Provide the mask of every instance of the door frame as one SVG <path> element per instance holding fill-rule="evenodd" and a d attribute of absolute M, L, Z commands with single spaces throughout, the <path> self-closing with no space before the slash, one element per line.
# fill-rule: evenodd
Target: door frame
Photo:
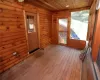
<path fill-rule="evenodd" d="M 68 42 L 67 46 L 77 49 L 84 49 L 86 44 L 86 41 L 73 39 L 70 38 L 71 30 L 70 31 L 71 27 L 71 12 L 73 12 L 75 11 L 71 11 L 70 14 L 70 16 L 68 18 L 68 24 L 69 22 L 68 27 Z M 79 10 L 74 10 L 77 11 L 81 11 Z M 86 10 L 86 9 L 85 8 L 85 10 Z"/>
<path fill-rule="evenodd" d="M 68 45 L 68 43 L 69 39 L 68 41 L 69 37 L 68 38 L 69 34 L 69 18 L 67 17 L 57 17 L 57 43 L 60 45 L 66 45 L 64 46 Z M 67 19 L 67 23 L 68 21 L 67 26 L 67 32 L 66 30 L 67 35 L 65 36 L 67 36 L 66 41 L 67 39 L 67 44 L 59 43 L 59 19 Z"/>
<path fill-rule="evenodd" d="M 28 51 L 28 55 L 29 53 L 29 48 L 28 37 L 28 33 L 27 20 L 27 15 L 34 16 L 35 13 L 36 15 L 37 22 L 36 20 L 37 24 L 36 22 L 37 26 L 37 33 L 39 46 L 40 49 L 40 34 L 39 21 L 39 13 L 28 12 L 24 10 L 23 9 L 24 19 L 25 30 L 27 43 Z"/>

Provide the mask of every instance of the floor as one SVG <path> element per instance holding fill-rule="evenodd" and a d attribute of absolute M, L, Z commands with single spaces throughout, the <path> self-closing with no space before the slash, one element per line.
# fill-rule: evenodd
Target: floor
<path fill-rule="evenodd" d="M 52 45 L 48 47 L 43 50 L 39 50 L 34 53 L 34 55 L 33 55 L 27 59 L 15 66 L 9 70 L 0 75 L 0 80 L 80 80 L 81 76 L 81 60 L 80 62 L 79 57 L 80 51 L 75 49 L 69 48 L 64 46 L 56 45 Z"/>

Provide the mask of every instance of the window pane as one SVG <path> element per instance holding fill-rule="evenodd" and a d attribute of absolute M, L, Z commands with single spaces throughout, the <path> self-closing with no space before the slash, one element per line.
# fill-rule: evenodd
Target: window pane
<path fill-rule="evenodd" d="M 59 19 L 59 31 L 67 31 L 67 19 Z"/>
<path fill-rule="evenodd" d="M 59 32 L 58 30 L 59 43 L 63 44 L 67 44 L 67 29 L 68 19 L 66 18 L 61 18 L 63 19 L 59 19 Z"/>
<path fill-rule="evenodd" d="M 67 39 L 66 41 L 67 37 L 67 33 L 65 32 L 59 32 L 59 43 L 66 44 L 67 44 Z"/>
<path fill-rule="evenodd" d="M 89 14 L 89 10 L 82 10 L 84 11 L 71 12 L 71 31 L 70 38 L 73 39 L 82 40 L 86 40 L 87 36 L 88 26 L 88 20 Z"/>
<path fill-rule="evenodd" d="M 34 23 L 34 17 L 32 16 L 27 16 L 27 20 L 28 28 L 28 33 L 35 32 L 36 32 L 35 26 Z"/>

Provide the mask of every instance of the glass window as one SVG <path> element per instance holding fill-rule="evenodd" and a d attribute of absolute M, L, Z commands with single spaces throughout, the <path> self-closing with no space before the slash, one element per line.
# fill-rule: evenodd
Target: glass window
<path fill-rule="evenodd" d="M 30 16 L 27 16 L 27 21 L 28 29 L 28 33 L 35 32 L 36 32 L 35 26 L 34 23 L 34 17 Z"/>
<path fill-rule="evenodd" d="M 65 32 L 59 32 L 59 43 L 66 44 L 67 44 L 67 33 Z"/>
<path fill-rule="evenodd" d="M 86 40 L 87 36 L 88 26 L 88 20 L 89 14 L 89 10 L 82 10 L 84 11 L 71 12 L 71 32 L 70 30 L 71 34 L 70 32 L 70 38 L 73 39 L 82 40 Z"/>
<path fill-rule="evenodd" d="M 60 40 L 58 40 L 60 44 L 67 44 L 67 23 L 68 23 L 67 19 L 59 19 L 59 25 L 58 38 Z"/>

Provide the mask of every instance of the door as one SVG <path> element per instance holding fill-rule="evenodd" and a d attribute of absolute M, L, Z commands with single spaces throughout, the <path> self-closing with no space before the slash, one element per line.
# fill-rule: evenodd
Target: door
<path fill-rule="evenodd" d="M 60 18 L 62 19 L 58 19 L 58 24 L 59 22 L 58 29 L 58 43 L 61 44 L 67 44 L 67 31 L 68 19 L 66 18 Z"/>
<path fill-rule="evenodd" d="M 37 15 L 35 14 L 33 15 L 27 15 L 27 28 L 28 38 L 29 52 L 33 52 L 35 50 L 39 48 L 39 43 L 38 36 L 38 32 L 37 28 L 38 30 L 37 25 Z"/>
<path fill-rule="evenodd" d="M 80 10 L 82 11 L 77 11 L 71 12 L 71 18 L 70 22 L 71 20 L 70 25 L 70 32 L 69 30 L 70 34 L 69 37 L 68 46 L 71 47 L 79 49 L 84 49 L 85 48 L 87 39 L 88 25 L 89 21 L 88 23 L 89 15 L 89 10 Z"/>

